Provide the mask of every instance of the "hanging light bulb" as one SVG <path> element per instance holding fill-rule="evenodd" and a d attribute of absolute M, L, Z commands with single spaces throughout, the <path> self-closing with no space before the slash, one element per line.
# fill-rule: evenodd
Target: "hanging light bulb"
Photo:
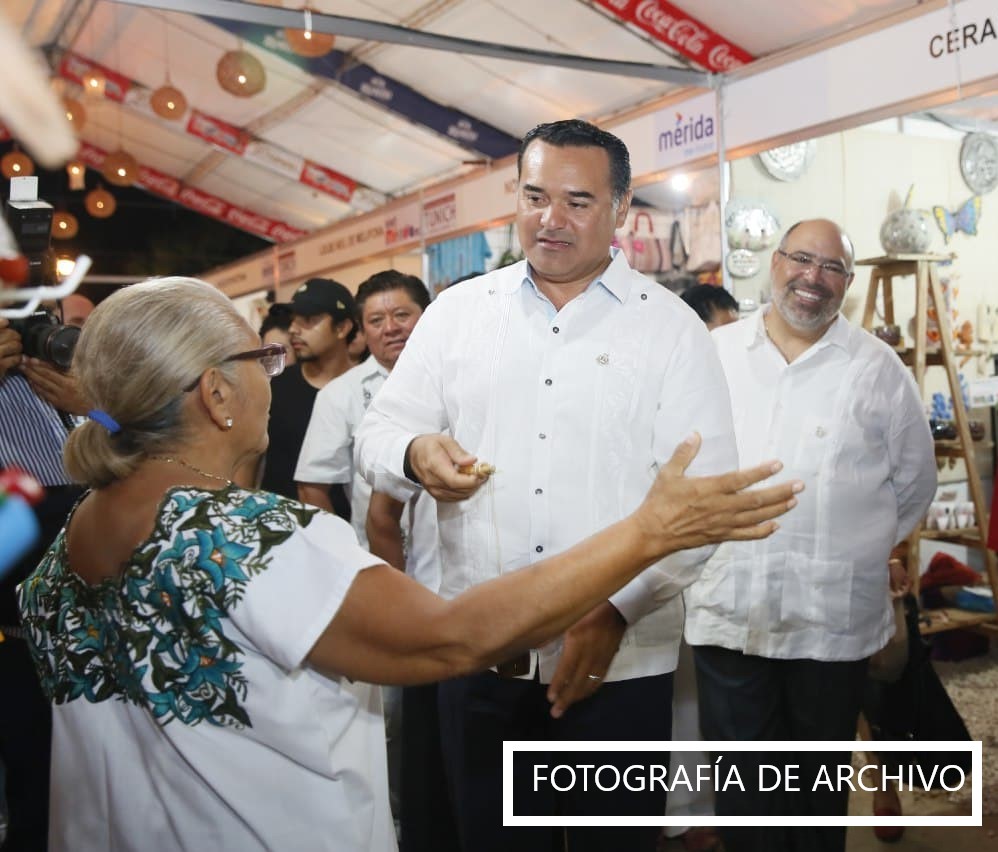
<path fill-rule="evenodd" d="M 154 113 L 167 120 L 178 120 L 183 116 L 187 109 L 188 104 L 185 95 L 171 83 L 169 71 L 170 54 L 169 37 L 169 25 L 164 27 L 164 62 L 166 70 L 166 79 L 164 84 L 153 92 L 150 98 L 150 106 Z"/>
<path fill-rule="evenodd" d="M 86 169 L 83 162 L 76 160 L 68 162 L 66 168 L 70 190 L 77 191 L 85 188 L 85 177 Z"/>
<path fill-rule="evenodd" d="M 157 115 L 167 120 L 179 120 L 187 110 L 187 99 L 181 91 L 171 85 L 167 84 L 155 90 L 150 97 L 150 106 Z"/>
<path fill-rule="evenodd" d="M 236 50 L 225 53 L 216 66 L 216 76 L 220 86 L 229 93 L 239 97 L 250 97 L 262 91 L 266 84 L 266 72 L 259 60 L 249 52 L 242 50 Z"/>
<path fill-rule="evenodd" d="M 51 230 L 52 237 L 56 239 L 71 239 L 77 235 L 79 226 L 77 218 L 72 214 L 66 211 L 56 211 L 53 215 L 52 219 Z"/>
<path fill-rule="evenodd" d="M 81 81 L 85 94 L 92 97 L 103 97 L 105 93 L 107 82 L 106 77 L 102 71 L 95 66 L 91 66 L 82 74 Z"/>
<path fill-rule="evenodd" d="M 118 186 L 129 186 L 134 183 L 137 176 L 138 166 L 137 162 L 133 156 L 121 148 L 107 155 L 101 168 L 102 173 L 106 180 Z"/>
<path fill-rule="evenodd" d="M 322 56 L 331 51 L 335 42 L 335 36 L 327 33 L 317 33 L 312 30 L 312 14 L 310 9 L 306 7 L 303 11 L 305 20 L 305 29 L 285 28 L 284 35 L 289 47 L 294 53 L 307 58 L 314 58 Z"/>
<path fill-rule="evenodd" d="M 83 105 L 79 100 L 69 97 L 64 97 L 63 101 L 66 117 L 77 133 L 81 130 L 86 120 L 86 111 Z"/>
<path fill-rule="evenodd" d="M 115 212 L 116 206 L 116 202 L 112 194 L 100 186 L 99 186 L 87 194 L 84 200 L 85 208 L 90 215 L 96 218 L 108 218 Z"/>
<path fill-rule="evenodd" d="M 0 160 L 0 172 L 6 178 L 10 179 L 16 177 L 20 177 L 29 176 L 34 174 L 34 163 L 28 156 L 18 149 L 14 148 L 3 156 Z"/>

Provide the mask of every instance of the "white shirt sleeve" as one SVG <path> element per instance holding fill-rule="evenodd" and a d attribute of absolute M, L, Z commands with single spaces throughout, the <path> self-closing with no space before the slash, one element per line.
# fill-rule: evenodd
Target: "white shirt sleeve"
<path fill-rule="evenodd" d="M 738 466 L 729 391 L 715 346 L 704 326 L 698 320 L 683 328 L 665 374 L 652 440 L 655 459 L 660 466 L 669 460 L 677 446 L 695 430 L 702 436 L 701 449 L 687 471 L 688 476 L 711 475 L 735 470 Z M 705 546 L 672 554 L 652 566 L 611 597 L 611 601 L 628 623 L 632 623 L 678 594 L 698 578 L 704 562 L 713 554 L 717 546 Z"/>
<path fill-rule="evenodd" d="M 294 475 L 295 482 L 330 484 L 337 483 L 350 484 L 353 473 L 353 434 L 357 424 L 352 421 L 349 396 L 351 388 L 349 382 L 337 380 L 332 381 L 318 392 L 298 460 Z"/>
<path fill-rule="evenodd" d="M 383 561 L 360 548 L 353 528 L 339 517 L 319 511 L 306 526 L 299 529 L 287 540 L 272 551 L 268 567 L 252 578 L 246 586 L 243 598 L 228 614 L 232 622 L 263 654 L 289 671 L 301 665 L 342 604 L 357 572 Z"/>
<path fill-rule="evenodd" d="M 446 294 L 442 294 L 426 311 L 415 328 L 390 375 L 372 401 L 357 431 L 355 442 L 355 460 L 359 471 L 375 491 L 386 493 L 405 503 L 420 490 L 420 486 L 404 476 L 403 467 L 405 450 L 413 439 L 423 434 L 444 432 L 448 418 L 442 391 L 442 348 L 449 339 Z"/>
<path fill-rule="evenodd" d="M 907 369 L 901 369 L 893 404 L 889 435 L 887 442 L 898 509 L 897 542 L 904 540 L 927 512 L 937 487 L 937 473 L 934 444 L 914 378 Z"/>

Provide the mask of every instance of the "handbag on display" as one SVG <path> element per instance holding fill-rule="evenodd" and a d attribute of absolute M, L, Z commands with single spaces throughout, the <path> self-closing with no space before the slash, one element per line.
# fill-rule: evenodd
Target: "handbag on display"
<path fill-rule="evenodd" d="M 669 242 L 671 265 L 667 270 L 658 276 L 658 281 L 674 293 L 680 293 L 689 287 L 697 284 L 697 276 L 687 270 L 688 254 L 683 240 L 680 223 L 678 218 L 672 225 Z"/>
<path fill-rule="evenodd" d="M 631 267 L 642 273 L 656 273 L 670 268 L 671 258 L 669 242 L 656 236 L 654 221 L 650 213 L 645 210 L 634 213 L 630 236 L 631 253 L 628 257 Z"/>
<path fill-rule="evenodd" d="M 911 595 L 904 597 L 906 630 L 909 650 L 907 662 L 900 676 L 894 683 L 879 683 L 879 698 L 876 719 L 869 719 L 875 740 L 924 741 L 971 741 L 970 733 L 932 665 L 929 645 L 920 634 L 917 600 Z M 914 752 L 882 753 L 880 757 L 883 766 L 894 772 L 908 766 L 920 768 L 924 779 L 934 778 L 933 788 L 939 787 L 939 769 L 948 765 L 958 766 L 968 773 L 971 767 L 970 751 L 946 752 Z"/>

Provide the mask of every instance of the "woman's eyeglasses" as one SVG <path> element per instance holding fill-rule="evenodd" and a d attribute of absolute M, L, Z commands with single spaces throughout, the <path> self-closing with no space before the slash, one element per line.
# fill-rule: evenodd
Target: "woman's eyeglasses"
<path fill-rule="evenodd" d="M 259 360 L 268 377 L 272 378 L 281 374 L 285 368 L 286 360 L 286 347 L 280 343 L 272 343 L 262 347 L 245 351 L 224 358 L 222 363 L 239 360 Z M 189 392 L 196 388 L 201 376 L 183 390 Z"/>

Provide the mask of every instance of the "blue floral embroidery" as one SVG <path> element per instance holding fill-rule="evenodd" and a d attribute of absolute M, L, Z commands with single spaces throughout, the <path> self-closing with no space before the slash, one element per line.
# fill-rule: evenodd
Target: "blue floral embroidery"
<path fill-rule="evenodd" d="M 227 616 L 238 604 L 250 579 L 270 566 L 270 551 L 312 520 L 315 510 L 269 493 L 253 493 L 232 487 L 216 492 L 174 488 L 163 502 L 154 534 L 136 550 L 119 580 L 88 586 L 66 568 L 64 535 L 59 537 L 38 568 L 20 589 L 24 623 L 45 691 L 56 704 L 83 698 L 94 703 L 112 698 L 144 706 L 163 725 L 176 718 L 185 724 L 252 725 L 243 705 L 247 690 L 240 649 L 226 634 Z"/>

